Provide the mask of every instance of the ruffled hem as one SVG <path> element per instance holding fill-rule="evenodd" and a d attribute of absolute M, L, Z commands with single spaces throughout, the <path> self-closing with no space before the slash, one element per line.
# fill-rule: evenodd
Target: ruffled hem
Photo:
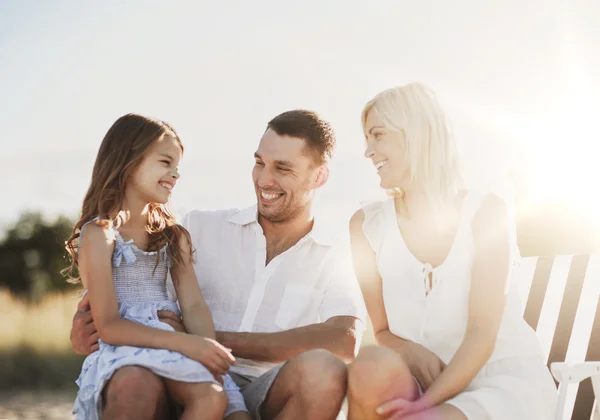
<path fill-rule="evenodd" d="M 118 369 L 129 366 L 139 366 L 149 369 L 155 374 L 161 377 L 181 382 L 194 383 L 204 383 L 209 382 L 218 383 L 210 372 L 200 364 L 178 353 L 162 349 L 150 349 L 138 348 L 135 352 L 122 356 L 116 356 L 107 362 L 111 366 L 104 373 L 95 378 L 90 378 L 89 371 L 93 376 L 93 369 L 98 370 L 101 362 L 99 352 L 115 352 L 116 347 L 103 344 L 101 350 L 89 356 L 84 363 L 84 367 L 80 376 L 76 382 L 80 388 L 73 409 L 72 413 L 76 415 L 76 420 L 99 420 L 103 409 L 102 394 L 105 385 Z M 223 388 L 229 399 L 226 415 L 239 411 L 247 411 L 243 397 L 238 387 L 229 376 L 224 376 Z M 158 361 L 158 359 L 146 360 L 140 360 L 144 352 L 172 356 Z M 179 369 L 170 369 L 175 365 L 179 365 Z M 137 348 L 127 347 L 132 350 Z M 123 347 L 119 347 L 122 353 Z"/>
<path fill-rule="evenodd" d="M 217 383 L 212 374 L 202 364 L 179 353 L 165 349 L 152 349 L 129 346 L 113 346 L 100 341 L 100 349 L 86 358 L 83 364 L 81 373 L 76 382 L 80 389 L 73 408 L 73 413 L 78 415 L 76 419 L 97 420 L 102 412 L 102 390 L 115 371 L 125 366 L 139 366 L 149 369 L 158 376 L 182 382 L 204 383 L 209 382 Z M 160 301 L 149 305 L 145 303 L 125 303 L 120 306 L 120 314 L 122 318 L 154 328 L 171 331 L 175 331 L 171 326 L 158 320 L 157 315 L 158 310 L 164 309 L 174 311 L 178 316 L 179 312 L 176 302 L 170 301 Z M 239 392 L 239 388 L 229 377 L 224 384 L 224 391 Z M 232 411 L 244 410 L 245 406 L 230 404 Z M 231 395 L 235 401 L 236 395 Z"/>

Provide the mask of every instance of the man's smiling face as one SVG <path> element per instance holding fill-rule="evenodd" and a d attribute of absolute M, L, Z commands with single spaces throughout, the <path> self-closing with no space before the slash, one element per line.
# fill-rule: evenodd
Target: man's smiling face
<path fill-rule="evenodd" d="M 252 174 L 257 198 L 259 214 L 270 222 L 282 222 L 291 219 L 302 211 L 311 201 L 319 169 L 316 159 L 308 149 L 304 139 L 285 135 L 281 136 L 269 128 L 264 134 L 255 153 L 255 163 Z"/>

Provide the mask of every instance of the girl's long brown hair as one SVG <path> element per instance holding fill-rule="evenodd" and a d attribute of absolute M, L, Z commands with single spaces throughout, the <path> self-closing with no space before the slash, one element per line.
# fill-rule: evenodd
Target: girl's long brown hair
<path fill-rule="evenodd" d="M 121 210 L 125 195 L 125 188 L 130 178 L 142 161 L 149 149 L 166 134 L 176 140 L 183 151 L 183 145 L 174 128 L 165 122 L 136 114 L 128 114 L 119 118 L 107 132 L 100 146 L 93 169 L 91 182 L 83 203 L 80 217 L 66 243 L 66 248 L 71 258 L 71 265 L 64 270 L 69 282 L 80 283 L 80 277 L 77 271 L 79 246 L 82 226 L 96 217 L 107 226 L 111 225 L 117 228 L 124 222 Z M 183 236 L 191 246 L 191 239 L 187 230 L 178 224 L 168 205 L 153 203 L 149 205 L 146 229 L 149 235 L 149 251 L 157 251 L 168 243 L 167 252 L 172 262 L 176 264 L 188 263 L 183 258 L 180 245 Z M 161 255 L 159 251 L 157 262 Z"/>

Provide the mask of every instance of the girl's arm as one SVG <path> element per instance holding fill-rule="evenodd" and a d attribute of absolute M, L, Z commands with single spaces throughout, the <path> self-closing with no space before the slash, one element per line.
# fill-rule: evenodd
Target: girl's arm
<path fill-rule="evenodd" d="M 163 348 L 179 352 L 183 334 L 177 334 L 149 327 L 120 318 L 112 274 L 112 256 L 114 248 L 114 243 L 111 231 L 98 224 L 90 224 L 86 228 L 79 255 L 79 269 L 83 284 L 88 290 L 92 315 L 100 337 L 105 343 L 113 345 L 126 345 L 153 348 Z"/>
<path fill-rule="evenodd" d="M 475 255 L 472 270 L 472 280 L 469 301 L 469 316 L 466 334 L 461 345 L 447 367 L 427 391 L 423 398 L 427 407 L 435 406 L 453 397 L 463 391 L 489 359 L 492 354 L 503 315 L 507 288 L 507 282 L 510 266 L 510 255 L 511 251 L 509 218 L 507 208 L 503 200 L 493 195 L 488 195 L 474 219 L 472 226 L 475 249 Z"/>
<path fill-rule="evenodd" d="M 208 338 L 215 339 L 215 333 L 213 319 L 210 310 L 203 297 L 193 267 L 192 258 L 191 245 L 183 235 L 181 238 L 181 253 L 184 263 L 182 264 L 175 264 L 171 269 L 171 274 L 179 303 L 182 312 L 184 325 L 187 332 Z"/>
<path fill-rule="evenodd" d="M 354 269 L 361 288 L 377 344 L 391 349 L 400 354 L 423 389 L 427 389 L 439 374 L 445 366 L 444 362 L 432 352 L 420 345 L 397 336 L 390 331 L 383 300 L 382 281 L 377 267 L 375 254 L 363 231 L 364 213 L 362 209 L 354 214 L 350 222 L 350 236 Z"/>
<path fill-rule="evenodd" d="M 213 340 L 201 340 L 197 337 L 191 336 L 181 333 L 157 329 L 124 319 L 120 317 L 112 275 L 112 267 L 111 263 L 114 244 L 112 234 L 109 230 L 98 224 L 91 224 L 86 227 L 85 236 L 80 249 L 79 258 L 79 269 L 83 284 L 88 290 L 92 315 L 100 338 L 105 343 L 118 346 L 123 345 L 176 351 L 202 363 L 210 370 L 224 374 L 227 370 L 220 359 L 231 359 L 229 352 Z"/>

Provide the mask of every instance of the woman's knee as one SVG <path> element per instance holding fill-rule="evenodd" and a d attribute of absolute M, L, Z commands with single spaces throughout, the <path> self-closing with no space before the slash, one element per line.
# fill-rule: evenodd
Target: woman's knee
<path fill-rule="evenodd" d="M 349 366 L 348 379 L 348 393 L 350 397 L 357 398 L 369 398 L 370 395 L 383 397 L 395 390 L 402 389 L 403 382 L 408 387 L 407 392 L 413 392 L 415 384 L 410 370 L 400 355 L 390 349 L 377 346 L 372 346 L 363 348 L 353 363 Z"/>

